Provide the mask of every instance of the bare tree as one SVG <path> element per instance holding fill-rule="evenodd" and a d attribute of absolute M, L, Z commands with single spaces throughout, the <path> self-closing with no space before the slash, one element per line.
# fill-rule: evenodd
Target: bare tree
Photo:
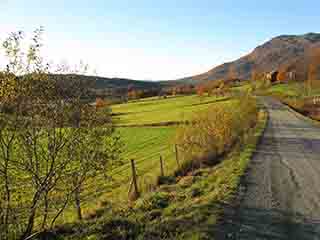
<path fill-rule="evenodd" d="M 106 174 L 113 161 L 119 158 L 120 149 L 119 138 L 115 133 L 109 111 L 105 109 L 97 109 L 91 105 L 87 98 L 89 89 L 88 83 L 84 81 L 75 74 L 51 74 L 49 65 L 40 57 L 42 27 L 34 32 L 31 44 L 26 53 L 22 50 L 21 43 L 23 36 L 22 32 L 12 34 L 3 44 L 9 61 L 5 71 L 0 77 L 1 92 L 0 99 L 0 215 L 0 239 L 26 238 L 35 230 L 44 230 L 53 227 L 56 221 L 72 202 L 75 202 L 78 218 L 82 221 L 81 200 L 81 193 L 86 182 L 100 174 Z M 86 69 L 86 65 L 80 68 Z"/>

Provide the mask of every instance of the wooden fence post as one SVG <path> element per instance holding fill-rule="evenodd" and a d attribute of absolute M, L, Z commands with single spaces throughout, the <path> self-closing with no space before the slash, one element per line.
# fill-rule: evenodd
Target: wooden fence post
<path fill-rule="evenodd" d="M 133 190 L 133 192 L 131 196 L 130 195 L 130 199 L 134 201 L 134 200 L 138 199 L 139 195 L 137 180 L 137 176 L 136 172 L 135 163 L 133 159 L 131 159 L 132 176 Z"/>
<path fill-rule="evenodd" d="M 176 156 L 176 160 L 179 170 L 180 168 L 180 163 L 179 158 L 178 147 L 176 143 L 175 145 L 175 150 Z"/>
<path fill-rule="evenodd" d="M 128 197 L 131 193 L 133 184 L 133 180 L 131 179 L 128 191 Z"/>
<path fill-rule="evenodd" d="M 164 176 L 164 172 L 163 161 L 161 154 L 160 157 L 160 173 L 162 178 Z"/>

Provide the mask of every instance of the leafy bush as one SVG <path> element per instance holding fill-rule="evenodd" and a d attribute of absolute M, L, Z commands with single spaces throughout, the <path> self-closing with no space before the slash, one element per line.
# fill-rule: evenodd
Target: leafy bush
<path fill-rule="evenodd" d="M 157 185 L 162 185 L 167 184 L 167 185 L 171 184 L 175 184 L 176 182 L 176 178 L 173 176 L 159 176 L 158 178 Z"/>
<path fill-rule="evenodd" d="M 244 136 L 256 123 L 258 110 L 256 100 L 249 96 L 237 100 L 235 105 L 231 108 L 221 105 L 213 106 L 207 110 L 197 113 L 197 114 L 190 125 L 181 126 L 177 131 L 176 142 L 183 151 L 181 154 L 183 154 L 184 161 L 180 170 L 175 174 L 182 175 L 191 170 L 196 169 L 205 165 L 215 165 L 219 160 L 219 156 L 220 156 L 229 151 L 234 144 L 241 141 Z"/>

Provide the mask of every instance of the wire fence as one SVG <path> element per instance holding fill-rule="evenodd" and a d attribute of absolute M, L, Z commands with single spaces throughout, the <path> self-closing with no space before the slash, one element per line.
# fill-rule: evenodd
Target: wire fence
<path fill-rule="evenodd" d="M 83 185 L 83 191 L 81 194 L 81 199 L 84 211 L 88 206 L 96 206 L 92 208 L 97 208 L 100 201 L 104 201 L 106 195 L 110 196 L 110 193 L 116 199 L 121 199 L 124 201 L 128 201 L 132 192 L 146 193 L 150 186 L 155 186 L 157 180 L 162 174 L 167 175 L 171 175 L 179 167 L 177 156 L 179 156 L 175 151 L 178 149 L 173 145 L 170 146 L 160 147 L 157 151 L 147 156 L 129 158 L 131 154 L 134 156 L 136 152 L 127 155 L 124 164 L 115 168 L 104 176 L 103 174 L 93 177 Z M 13 223 L 17 219 L 26 219 L 31 210 L 30 206 L 32 205 L 29 200 L 17 199 L 17 204 L 11 207 L 14 216 Z M 50 204 L 56 206 L 50 206 L 48 215 L 49 214 L 55 215 L 65 203 L 63 193 L 59 193 L 56 200 L 50 202 Z M 58 222 L 70 222 L 70 218 L 74 217 L 75 212 L 73 204 L 68 203 L 67 209 L 61 215 Z M 18 189 L 12 189 L 15 190 L 23 189 L 21 193 L 29 191 L 30 195 L 32 195 L 31 185 L 22 181 Z M 20 232 L 23 227 L 13 224 L 10 229 L 15 229 L 16 232 Z M 1 200 L 0 202 L 0 232 L 1 230 L 1 216 L 2 218 Z M 34 228 L 40 227 L 40 221 L 36 221 Z M 132 166 L 132 162 L 134 162 L 134 169 Z M 43 217 L 39 215 L 39 219 Z M 43 208 L 42 203 L 40 208 Z M 132 178 L 136 175 L 135 179 Z"/>
<path fill-rule="evenodd" d="M 90 190 L 83 194 L 83 198 L 89 199 L 93 199 L 99 200 L 96 196 L 112 192 L 114 192 L 116 188 L 127 188 L 129 189 L 133 174 L 132 170 L 132 166 L 130 160 L 134 160 L 135 169 L 135 173 L 137 177 L 137 185 L 143 188 L 143 183 L 150 184 L 155 184 L 155 182 L 162 172 L 166 175 L 171 175 L 179 166 L 179 155 L 174 152 L 179 150 L 173 145 L 170 150 L 166 147 L 160 148 L 159 151 L 147 156 L 142 157 L 138 158 L 134 158 L 134 157 L 126 159 L 125 163 L 122 165 L 113 169 L 107 176 L 103 176 L 95 177 L 94 181 L 90 181 L 84 188 Z M 146 182 L 148 181 L 143 179 L 146 178 L 153 182 Z M 122 193 L 120 197 L 124 197 Z M 145 163 L 149 160 L 148 164 Z M 99 183 L 99 186 L 96 184 Z M 94 189 L 94 192 L 91 191 Z M 141 189 L 138 190 L 141 192 Z M 93 195 L 96 195 L 94 198 Z M 161 165 L 163 168 L 162 170 Z"/>

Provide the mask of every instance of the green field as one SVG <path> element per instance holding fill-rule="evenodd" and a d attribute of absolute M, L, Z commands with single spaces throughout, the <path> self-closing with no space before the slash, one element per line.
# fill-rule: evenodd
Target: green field
<path fill-rule="evenodd" d="M 186 96 L 184 97 L 179 97 L 163 99 L 155 98 L 150 98 L 132 102 L 125 104 L 121 104 L 112 106 L 113 113 L 115 113 L 117 118 L 120 116 L 119 122 L 126 127 L 119 127 L 118 130 L 122 139 L 124 147 L 124 151 L 121 157 L 123 162 L 122 166 L 117 168 L 111 172 L 112 178 L 114 182 L 112 194 L 112 198 L 123 199 L 127 193 L 129 183 L 131 176 L 130 159 L 134 159 L 136 163 L 137 172 L 140 179 L 140 186 L 143 190 L 147 182 L 154 182 L 160 173 L 160 154 L 162 157 L 165 165 L 164 169 L 166 174 L 172 174 L 177 167 L 175 156 L 174 140 L 175 136 L 176 126 L 159 126 L 152 127 L 143 125 L 150 124 L 165 123 L 174 121 L 179 122 L 190 120 L 195 112 L 206 109 L 213 104 L 232 104 L 232 102 L 224 98 L 208 97 L 201 98 L 197 96 Z"/>
<path fill-rule="evenodd" d="M 86 221 L 85 225 L 76 223 L 71 226 L 76 234 L 69 234 L 67 239 L 108 239 L 107 235 L 111 239 L 213 239 L 212 231 L 207 230 L 215 228 L 223 210 L 221 203 L 227 204 L 232 201 L 232 197 L 237 190 L 241 176 L 243 175 L 260 136 L 266 124 L 267 114 L 260 112 L 258 119 L 258 125 L 249 131 L 244 139 L 243 146 L 238 144 L 216 165 L 203 167 L 185 176 L 173 177 L 173 181 L 158 186 L 152 191 L 143 191 L 145 186 L 152 182 L 159 174 L 160 165 L 159 160 L 160 153 L 165 158 L 165 174 L 169 175 L 177 168 L 173 146 L 176 127 L 121 127 L 119 131 L 125 143 L 126 150 L 123 154 L 126 163 L 113 172 L 114 184 L 111 191 L 100 198 L 103 204 L 95 204 L 95 210 L 88 208 L 93 217 Z M 128 204 L 127 197 L 131 173 L 128 162 L 129 158 L 135 158 L 137 165 L 139 187 L 143 192 L 143 196 L 136 201 Z M 238 100 L 219 102 L 224 107 L 230 106 L 229 112 L 240 104 Z M 106 203 L 111 200 L 115 201 L 110 206 Z"/>
<path fill-rule="evenodd" d="M 116 130 L 121 137 L 123 147 L 123 151 L 121 155 L 121 163 L 116 166 L 104 176 L 95 177 L 88 181 L 84 187 L 82 196 L 83 202 L 82 209 L 85 216 L 89 216 L 94 215 L 96 210 L 106 205 L 110 202 L 120 205 L 128 202 L 128 193 L 132 176 L 130 160 L 134 158 L 138 177 L 138 185 L 140 193 L 143 195 L 156 186 L 156 182 L 160 174 L 160 155 L 164 162 L 164 169 L 165 175 L 172 175 L 178 167 L 176 160 L 175 147 L 175 138 L 177 125 L 165 126 L 169 122 L 182 123 L 192 118 L 196 112 L 206 109 L 214 105 L 220 104 L 224 107 L 233 107 L 237 101 L 226 98 L 190 96 L 183 97 L 174 97 L 165 99 L 151 98 L 112 106 L 112 110 L 117 122 L 118 126 Z M 71 205 L 69 210 L 63 213 L 61 218 L 58 222 L 63 223 L 76 221 L 76 212 Z M 184 160 L 180 158 L 180 164 Z M 149 127 L 148 123 L 154 125 Z"/>
<path fill-rule="evenodd" d="M 175 127 L 131 127 L 129 128 L 120 128 L 119 131 L 123 139 L 125 150 L 122 155 L 123 165 L 110 173 L 120 189 L 113 188 L 113 198 L 119 200 L 127 197 L 128 184 L 119 184 L 124 182 L 126 183 L 130 182 L 131 176 L 131 169 L 130 160 L 134 158 L 141 191 L 145 190 L 146 185 L 155 183 L 156 177 L 160 175 L 160 154 L 162 157 L 165 165 L 164 169 L 167 174 L 171 174 L 176 168 L 174 145 Z"/>
<path fill-rule="evenodd" d="M 277 83 L 272 85 L 266 89 L 263 90 L 263 95 L 280 95 L 290 97 L 299 97 L 316 96 L 320 96 L 320 88 L 319 83 L 314 81 L 312 86 L 309 90 L 307 82 L 301 82 L 303 81 L 299 82 L 279 83 Z M 251 83 L 244 83 L 243 85 L 231 88 L 234 90 L 244 92 L 248 91 L 251 87 Z"/>
<path fill-rule="evenodd" d="M 311 96 L 319 96 L 320 94 L 320 88 L 317 86 L 313 86 L 308 93 L 308 90 L 306 89 L 307 85 L 305 83 L 301 82 L 295 82 L 291 83 L 286 84 L 286 83 L 281 84 L 277 84 L 270 87 L 267 91 L 268 94 L 278 94 L 290 97 L 304 97 L 308 94 Z"/>
<path fill-rule="evenodd" d="M 151 190 L 155 185 L 157 178 L 160 174 L 160 155 L 164 159 L 165 175 L 172 175 L 177 168 L 174 148 L 177 125 L 190 120 L 197 112 L 207 109 L 211 106 L 219 104 L 226 108 L 234 108 L 239 102 L 234 99 L 219 97 L 179 96 L 168 98 L 150 98 L 112 106 L 112 111 L 115 121 L 118 126 L 117 130 L 121 137 L 124 151 L 121 155 L 122 164 L 108 173 L 108 178 L 93 179 L 87 184 L 86 193 L 89 200 L 83 209 L 86 216 L 96 216 L 99 209 L 108 212 L 107 204 L 111 201 L 113 207 L 118 206 L 127 206 L 128 198 L 128 192 L 132 175 L 131 171 L 130 158 L 135 160 L 138 178 L 138 187 L 143 196 L 141 200 L 145 205 Z M 237 150 L 231 158 L 211 170 L 201 181 L 189 187 L 192 192 L 194 188 L 201 189 L 202 198 L 190 198 L 188 190 L 179 186 L 170 186 L 179 197 L 163 212 L 164 219 L 177 220 L 174 213 L 178 211 L 181 216 L 188 218 L 189 214 L 183 215 L 184 209 L 190 209 L 190 214 L 204 214 L 199 209 L 214 211 L 216 202 L 220 200 L 226 201 L 238 185 L 239 178 L 243 173 L 254 147 L 247 145 L 248 153 Z M 267 89 L 272 92 L 285 92 L 294 96 L 302 85 L 295 85 L 279 84 Z M 65 214 L 64 222 L 74 221 L 74 211 Z M 201 231 L 196 228 L 203 224 L 197 222 L 191 232 Z M 215 222 L 217 215 L 215 211 L 211 217 Z M 201 208 L 193 208 L 195 201 Z M 168 195 L 164 189 L 160 189 L 164 195 Z M 244 85 L 241 90 L 246 90 L 248 85 Z M 151 193 L 153 197 L 158 197 L 157 193 Z M 181 202 L 180 197 L 187 198 Z M 254 137 L 254 145 L 258 139 Z"/>
<path fill-rule="evenodd" d="M 189 96 L 169 98 L 155 98 L 145 99 L 138 101 L 131 102 L 124 104 L 120 104 L 112 106 L 112 110 L 114 114 L 114 118 L 118 125 L 124 126 L 145 125 L 165 125 L 169 123 L 174 123 L 186 121 L 192 117 L 193 113 L 203 109 L 207 109 L 211 104 L 215 104 L 227 99 L 223 98 L 211 97 L 200 97 L 193 95 L 194 96 Z"/>
<path fill-rule="evenodd" d="M 94 177 L 87 182 L 83 189 L 82 197 L 83 201 L 82 208 L 84 216 L 91 216 L 97 210 L 111 202 L 120 205 L 119 203 L 128 203 L 128 192 L 132 176 L 130 160 L 134 158 L 138 177 L 138 187 L 142 195 L 149 192 L 151 188 L 155 188 L 157 179 L 160 175 L 160 155 L 164 162 L 164 171 L 167 176 L 172 175 L 178 168 L 175 151 L 175 138 L 177 125 L 192 119 L 196 112 L 208 109 L 210 106 L 219 105 L 232 108 L 238 101 L 224 97 L 179 96 L 170 98 L 151 98 L 112 106 L 112 110 L 118 127 L 116 130 L 121 137 L 123 145 L 123 151 L 121 155 L 121 163 L 116 166 L 104 176 Z M 76 213 L 74 206 L 70 205 L 57 222 L 61 224 L 76 221 Z M 166 127 L 167 123 L 175 123 Z M 180 158 L 180 164 L 184 160 Z"/>
<path fill-rule="evenodd" d="M 102 202 L 108 201 L 117 202 L 124 202 L 128 200 L 128 191 L 132 175 L 131 170 L 130 159 L 134 159 L 137 171 L 139 188 L 142 194 L 155 184 L 157 178 L 160 174 L 160 154 L 164 162 L 164 170 L 166 175 L 170 175 L 177 169 L 177 165 L 175 155 L 175 143 L 174 139 L 177 126 L 148 126 L 148 124 L 161 125 L 165 125 L 169 122 L 182 122 L 191 119 L 194 113 L 207 108 L 215 104 L 223 104 L 227 106 L 235 102 L 225 98 L 189 96 L 162 99 L 150 98 L 112 106 L 112 110 L 118 125 L 123 126 L 117 128 L 123 143 L 123 152 L 121 156 L 122 163 L 108 174 L 108 179 L 103 178 L 99 179 L 95 178 L 87 185 L 86 192 L 84 197 L 90 199 L 84 208 L 89 212 Z"/>

